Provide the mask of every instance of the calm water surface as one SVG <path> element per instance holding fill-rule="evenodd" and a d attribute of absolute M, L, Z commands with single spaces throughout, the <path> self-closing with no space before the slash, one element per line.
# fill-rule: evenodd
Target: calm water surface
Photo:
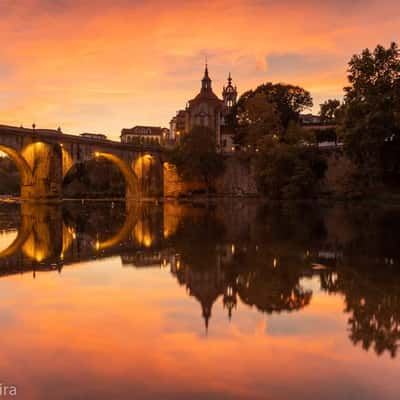
<path fill-rule="evenodd" d="M 295 209 L 273 209 L 254 203 L 222 202 L 212 205 L 167 204 L 142 206 L 111 203 L 77 202 L 58 207 L 23 205 L 0 205 L 0 332 L 1 338 L 0 383 L 17 386 L 17 397 L 24 399 L 377 399 L 400 399 L 400 242 L 399 237 L 400 209 L 389 209 L 303 206 Z"/>

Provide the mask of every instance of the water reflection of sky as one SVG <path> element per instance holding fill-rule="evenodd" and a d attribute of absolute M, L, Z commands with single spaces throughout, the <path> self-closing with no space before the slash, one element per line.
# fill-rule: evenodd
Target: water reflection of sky
<path fill-rule="evenodd" d="M 341 264 L 328 266 L 331 274 L 307 268 L 301 246 L 303 238 L 297 239 L 286 230 L 280 239 L 264 237 L 257 251 L 251 252 L 253 238 L 229 238 L 227 248 L 235 241 L 235 259 L 230 252 L 215 253 L 214 240 L 222 241 L 229 232 L 221 230 L 219 239 L 205 237 L 202 243 L 187 243 L 187 236 L 168 238 L 168 244 L 158 241 L 149 224 L 142 222 L 155 244 L 148 265 L 145 248 L 139 249 L 139 255 L 119 244 L 115 253 L 67 265 L 60 272 L 56 269 L 48 271 L 46 263 L 36 264 L 25 256 L 16 260 L 35 270 L 35 280 L 32 273 L 11 273 L 0 278 L 0 330 L 2 334 L 2 355 L 0 365 L 2 382 L 17 384 L 19 397 L 26 399 L 60 398 L 171 399 L 249 398 L 260 399 L 397 399 L 400 388 L 400 366 L 398 358 L 391 358 L 387 351 L 379 356 L 371 348 L 367 351 L 350 340 L 350 319 L 357 316 L 361 323 L 368 310 L 385 295 L 395 304 L 396 296 L 400 296 L 397 277 L 393 275 L 388 288 L 382 265 L 380 274 L 368 271 L 366 263 L 360 271 Z M 237 303 L 229 319 L 226 298 L 214 288 L 225 282 L 232 286 L 237 281 Z M 180 252 L 180 267 L 176 271 L 155 261 L 158 253 L 164 251 L 171 261 L 176 253 Z M 309 292 L 313 294 L 308 304 L 290 311 L 298 303 L 280 302 L 282 296 L 296 297 Z M 201 296 L 214 298 L 207 331 L 205 327 L 203 311 L 199 300 Z M 85 218 L 85 227 L 80 223 L 74 226 L 78 238 L 93 234 Z M 379 292 L 370 294 L 364 289 L 371 275 Z M 381 313 L 396 312 L 382 302 Z M 75 244 L 71 244 L 66 256 L 75 256 Z M 192 224 L 192 229 L 207 233 L 209 227 L 197 227 Z M 321 279 L 330 283 L 329 290 L 322 288 Z M 197 255 L 202 253 L 200 265 L 187 263 L 196 262 Z M 271 261 L 275 256 L 280 260 L 276 268 Z M 39 249 L 46 248 L 41 239 Z M 217 263 L 204 266 L 204 261 Z M 275 253 L 269 260 L 268 251 Z M 356 303 L 366 307 L 354 308 Z"/>
<path fill-rule="evenodd" d="M 18 230 L 16 229 L 12 229 L 14 230 L 0 230 L 0 253 L 3 249 L 4 250 L 9 247 L 16 238 L 18 233 Z"/>

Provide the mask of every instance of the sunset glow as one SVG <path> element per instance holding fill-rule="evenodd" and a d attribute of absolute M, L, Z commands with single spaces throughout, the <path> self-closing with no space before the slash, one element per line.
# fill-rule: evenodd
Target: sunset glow
<path fill-rule="evenodd" d="M 385 6 L 373 0 L 348 2 L 340 0 L 322 2 L 285 0 L 280 2 L 263 0 L 242 1 L 234 0 L 228 2 L 220 0 L 206 3 L 151 0 L 146 2 L 119 0 L 112 2 L 101 0 L 95 2 L 62 0 L 1 0 L 0 5 L 0 31 L 2 55 L 0 63 L 0 124 L 31 126 L 34 121 L 38 127 L 55 128 L 59 126 L 66 132 L 102 132 L 117 140 L 122 128 L 142 124 L 167 126 L 175 111 L 198 91 L 205 57 L 208 56 L 210 72 L 215 92 L 219 94 L 230 70 L 240 93 L 265 81 L 281 81 L 302 85 L 313 94 L 315 106 L 327 98 L 341 96 L 346 80 L 346 64 L 351 55 L 366 47 L 374 47 L 378 42 L 386 45 L 391 41 L 399 39 L 400 12 L 396 0 L 385 0 Z"/>

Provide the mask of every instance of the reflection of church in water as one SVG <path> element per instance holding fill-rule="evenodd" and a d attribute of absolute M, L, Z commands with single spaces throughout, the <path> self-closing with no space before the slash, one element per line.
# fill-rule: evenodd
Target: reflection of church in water
<path fill-rule="evenodd" d="M 229 283 L 229 278 L 223 267 L 219 264 L 215 268 L 203 270 L 194 268 L 184 265 L 179 260 L 171 265 L 171 272 L 177 279 L 180 285 L 185 285 L 189 295 L 194 297 L 201 305 L 202 311 L 202 316 L 204 319 L 206 329 L 208 329 L 209 321 L 211 317 L 212 307 L 219 297 L 223 295 L 223 304 L 228 310 L 229 320 L 232 315 L 232 311 L 236 306 L 237 302 L 236 293 Z"/>

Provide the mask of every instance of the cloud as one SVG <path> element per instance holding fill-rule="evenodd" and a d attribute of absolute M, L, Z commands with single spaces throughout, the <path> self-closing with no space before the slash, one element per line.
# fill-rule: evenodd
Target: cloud
<path fill-rule="evenodd" d="M 352 54 L 366 47 L 399 39 L 400 14 L 394 1 L 353 1 L 349 4 L 343 0 L 318 2 L 314 0 L 305 1 L 217 0 L 206 5 L 192 0 L 186 2 L 153 0 L 147 2 L 127 0 L 89 2 L 85 0 L 2 0 L 0 4 L 0 30 L 2 57 L 0 68 L 0 123 L 17 122 L 27 124 L 34 120 L 40 125 L 59 126 L 74 131 L 105 131 L 117 138 L 122 127 L 143 124 L 166 125 L 175 111 L 196 94 L 203 71 L 204 55 L 208 55 L 211 75 L 215 91 L 219 94 L 228 72 L 232 73 L 240 91 L 244 91 L 266 80 L 289 81 L 304 85 L 320 98 L 340 94 L 345 82 L 346 63 Z"/>

